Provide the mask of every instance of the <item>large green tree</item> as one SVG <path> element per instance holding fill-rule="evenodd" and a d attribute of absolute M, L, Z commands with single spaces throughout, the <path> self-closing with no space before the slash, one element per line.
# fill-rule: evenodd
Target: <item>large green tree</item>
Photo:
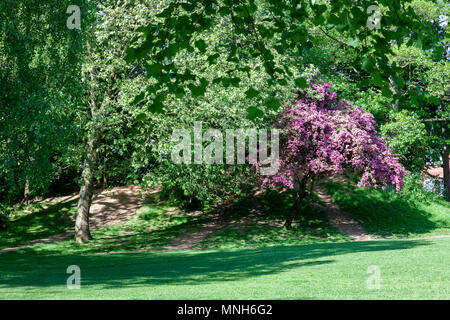
<path fill-rule="evenodd" d="M 66 10 L 73 1 L 38 1 L 30 0 L 21 2 L 7 0 L 0 2 L 0 202 L 14 201 L 22 197 L 26 200 L 32 193 L 42 192 L 52 180 L 57 169 L 55 165 L 54 159 L 65 152 L 66 146 L 75 139 L 76 131 L 68 116 L 76 103 L 75 97 L 79 88 L 80 65 L 79 61 L 82 45 L 81 34 L 67 28 L 66 21 L 68 16 Z"/>
<path fill-rule="evenodd" d="M 388 56 L 393 53 L 393 41 L 398 46 L 420 46 L 423 50 L 433 50 L 433 59 L 440 61 L 445 54 L 444 40 L 435 23 L 420 18 L 408 1 L 384 0 L 377 2 L 375 7 L 370 1 L 315 1 L 297 0 L 293 1 L 257 0 L 210 0 L 204 1 L 189 0 L 185 1 L 169 1 L 166 5 L 162 5 L 161 12 L 147 24 L 138 29 L 142 41 L 128 50 L 127 61 L 146 60 L 148 76 L 157 81 L 138 97 L 148 101 L 150 110 L 161 110 L 168 96 L 178 94 L 182 88 L 188 88 L 195 95 L 202 96 L 210 83 L 221 83 L 225 85 L 231 81 L 240 82 L 235 72 L 248 70 L 250 61 L 243 60 L 242 56 L 250 56 L 261 60 L 264 70 L 269 76 L 266 81 L 269 86 L 275 84 L 288 85 L 288 80 L 294 76 L 286 65 L 296 61 L 277 61 L 274 52 L 287 55 L 310 49 L 315 36 L 305 27 L 310 22 L 327 36 L 355 50 L 352 62 L 353 66 L 366 71 L 371 75 L 359 84 L 363 87 L 372 84 L 378 87 L 387 96 L 394 95 L 396 100 L 402 99 L 396 90 L 403 87 L 405 83 L 398 65 L 389 61 Z M 201 37 L 210 31 L 219 17 L 226 17 L 235 36 L 229 44 L 230 50 L 218 50 L 209 55 L 207 61 L 211 64 L 217 64 L 217 56 L 225 56 L 231 64 L 227 71 L 228 77 L 218 77 L 211 81 L 199 75 L 197 70 L 190 68 L 179 68 L 175 60 L 178 55 L 187 53 L 204 55 L 210 45 Z M 247 94 L 249 98 L 261 98 L 253 87 L 248 89 Z M 305 78 L 297 78 L 296 82 L 299 87 L 306 87 Z M 376 22 L 377 15 L 381 18 L 380 23 Z M 444 5 L 441 1 L 437 1 L 440 6 Z"/>
<path fill-rule="evenodd" d="M 126 0 L 118 2 L 112 0 L 92 1 L 88 15 L 90 21 L 86 29 L 85 52 L 82 62 L 82 74 L 81 81 L 84 93 L 80 101 L 79 114 L 80 126 L 84 131 L 83 146 L 83 161 L 82 180 L 75 225 L 75 241 L 84 242 L 92 239 L 89 227 L 90 208 L 93 195 L 95 178 L 98 174 L 99 167 L 105 164 L 105 156 L 112 151 L 107 145 L 116 134 L 123 138 L 124 133 L 117 132 L 117 125 L 131 116 L 130 111 L 127 107 L 131 101 L 128 95 L 123 96 L 125 92 L 129 92 L 132 81 L 137 81 L 142 74 L 138 65 L 129 67 L 124 60 L 126 50 L 130 45 L 135 29 L 150 17 L 156 4 L 150 1 Z"/>

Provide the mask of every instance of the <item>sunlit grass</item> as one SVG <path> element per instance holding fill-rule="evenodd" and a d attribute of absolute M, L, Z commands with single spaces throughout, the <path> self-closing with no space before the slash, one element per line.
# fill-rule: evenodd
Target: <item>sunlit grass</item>
<path fill-rule="evenodd" d="M 355 242 L 252 248 L 220 249 L 216 250 L 105 254 L 78 254 L 51 256 L 31 251 L 24 251 L 6 254 L 0 258 L 0 299 L 450 299 L 450 277 L 449 260 L 450 238 L 428 240 L 406 240 Z M 81 270 L 81 290 L 70 290 L 65 286 L 69 276 L 66 272 L 68 265 L 78 265 Z M 374 274 L 367 273 L 370 266 L 380 267 L 380 289 L 368 289 L 367 280 Z"/>

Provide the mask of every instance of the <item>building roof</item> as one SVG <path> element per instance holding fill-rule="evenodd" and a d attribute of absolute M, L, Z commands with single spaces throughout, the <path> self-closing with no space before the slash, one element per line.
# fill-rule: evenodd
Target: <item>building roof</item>
<path fill-rule="evenodd" d="M 443 179 L 443 170 L 442 166 L 427 166 L 423 169 L 422 173 L 427 176 L 430 176 L 436 179 Z M 450 160 L 450 155 L 449 157 L 449 162 Z"/>

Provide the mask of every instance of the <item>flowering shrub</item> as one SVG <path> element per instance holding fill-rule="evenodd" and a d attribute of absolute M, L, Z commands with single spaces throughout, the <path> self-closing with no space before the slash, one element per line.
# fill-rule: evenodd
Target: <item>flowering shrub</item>
<path fill-rule="evenodd" d="M 383 139 L 378 137 L 375 127 L 376 123 L 371 114 L 345 100 L 337 100 L 337 93 L 329 91 L 331 83 L 311 82 L 305 90 L 298 90 L 299 97 L 281 109 L 279 119 L 273 126 L 280 130 L 280 156 L 278 173 L 263 178 L 262 186 L 278 189 L 283 188 L 293 189 L 298 186 L 298 198 L 286 222 L 286 226 L 290 227 L 296 209 L 306 195 L 307 184 L 319 176 L 330 176 L 343 173 L 345 169 L 363 174 L 357 186 L 369 186 L 385 188 L 389 184 L 395 185 L 396 190 L 400 190 L 404 182 L 402 177 L 407 171 L 390 152 Z"/>

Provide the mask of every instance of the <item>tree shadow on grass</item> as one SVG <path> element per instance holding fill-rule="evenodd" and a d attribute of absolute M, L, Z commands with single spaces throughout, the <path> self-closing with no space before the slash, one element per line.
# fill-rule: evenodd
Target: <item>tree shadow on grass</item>
<path fill-rule="evenodd" d="M 199 247 L 246 247 L 253 246 L 306 244 L 316 242 L 332 242 L 350 240 L 347 236 L 340 233 L 329 223 L 325 213 L 310 205 L 321 201 L 314 193 L 310 198 L 305 199 L 297 212 L 291 229 L 284 228 L 284 222 L 295 200 L 296 194 L 295 190 L 288 190 L 283 192 L 267 190 L 241 199 L 227 208 L 227 213 L 223 215 L 229 220 L 226 227 L 218 233 L 211 236 L 196 246 Z"/>
<path fill-rule="evenodd" d="M 83 286 L 100 285 L 104 288 L 120 288 L 141 285 L 155 286 L 162 285 L 197 285 L 236 280 L 285 272 L 292 269 L 307 266 L 328 264 L 334 262 L 333 257 L 353 253 L 404 250 L 432 244 L 432 241 L 420 240 L 412 240 L 406 241 L 399 240 L 391 241 L 352 242 L 329 244 L 319 244 L 303 246 L 281 246 L 252 249 L 156 252 L 141 253 L 52 256 L 34 254 L 32 250 L 27 249 L 2 255 L 0 262 L 0 288 L 65 286 L 67 278 L 66 270 L 69 265 L 78 265 L 81 269 Z"/>
<path fill-rule="evenodd" d="M 27 244 L 31 241 L 44 238 L 62 233 L 73 227 L 73 222 L 70 217 L 75 213 L 77 200 L 73 200 L 66 202 L 61 202 L 35 212 L 27 214 L 11 222 L 6 230 L 0 231 L 0 249 L 2 249 Z"/>
<path fill-rule="evenodd" d="M 449 228 L 450 226 L 439 225 L 434 221 L 432 221 L 432 214 L 421 209 L 413 202 L 392 191 L 372 190 L 368 190 L 348 184 L 344 186 L 338 183 L 332 182 L 326 184 L 327 189 L 341 209 L 352 214 L 353 218 L 361 224 L 367 232 L 378 236 L 385 237 L 393 236 L 398 237 L 407 237 L 414 234 L 426 234 L 438 228 L 445 227 Z"/>

